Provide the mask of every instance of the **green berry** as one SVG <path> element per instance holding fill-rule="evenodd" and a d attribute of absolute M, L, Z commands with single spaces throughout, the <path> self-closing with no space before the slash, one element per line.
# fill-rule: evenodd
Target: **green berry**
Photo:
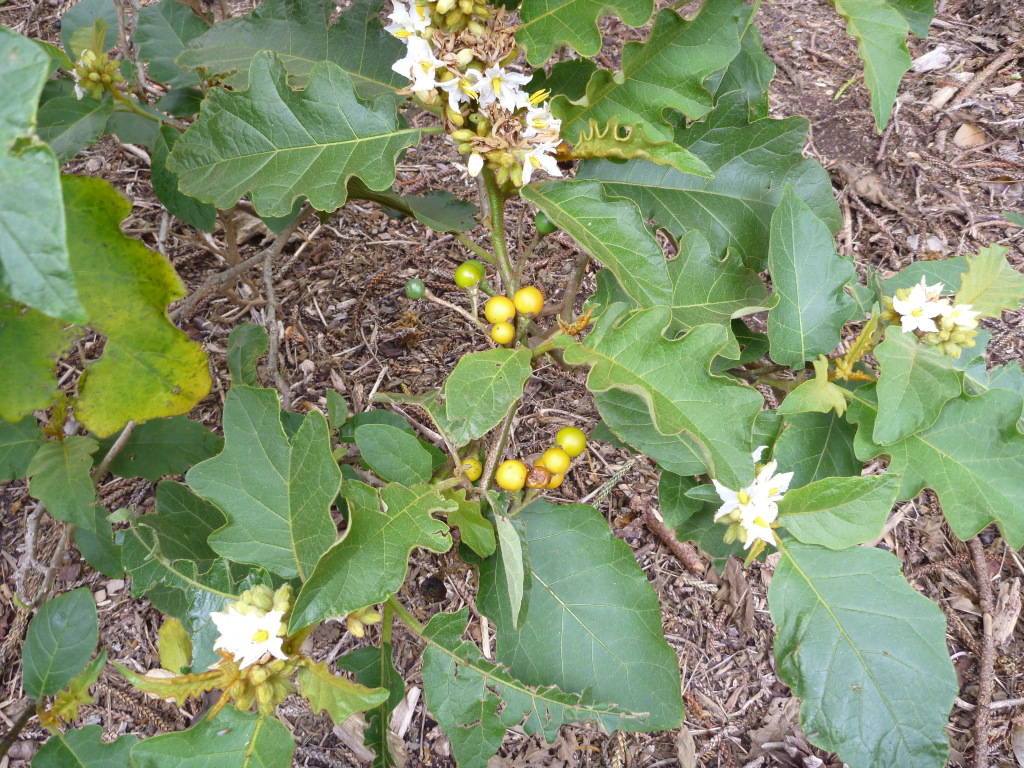
<path fill-rule="evenodd" d="M 542 237 L 549 235 L 557 231 L 558 227 L 552 222 L 544 212 L 540 211 L 535 215 L 535 224 L 538 235 Z"/>
<path fill-rule="evenodd" d="M 410 279 L 405 286 L 405 292 L 408 298 L 415 300 L 423 297 L 426 289 L 424 282 L 419 279 Z"/>
<path fill-rule="evenodd" d="M 459 265 L 454 274 L 454 281 L 456 285 L 462 288 L 469 288 L 476 285 L 484 277 L 485 271 L 484 265 L 480 262 L 476 260 L 470 259 Z"/>

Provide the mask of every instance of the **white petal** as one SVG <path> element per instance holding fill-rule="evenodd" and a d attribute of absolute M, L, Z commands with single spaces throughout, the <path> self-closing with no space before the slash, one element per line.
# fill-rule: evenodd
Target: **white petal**
<path fill-rule="evenodd" d="M 759 462 L 764 452 L 767 448 L 767 446 L 763 445 L 755 449 L 752 453 L 752 457 L 754 462 Z"/>

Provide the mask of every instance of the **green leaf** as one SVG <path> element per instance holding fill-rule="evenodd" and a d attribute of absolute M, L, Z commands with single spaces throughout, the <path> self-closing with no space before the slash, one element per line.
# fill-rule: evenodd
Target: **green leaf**
<path fill-rule="evenodd" d="M 580 134 L 572 148 L 572 157 L 578 159 L 609 158 L 623 160 L 642 159 L 656 164 L 670 166 L 682 172 L 708 177 L 712 175 L 703 162 L 671 140 L 658 140 L 648 137 L 644 123 L 620 126 L 618 117 L 610 117 L 603 130 L 595 119 L 590 119 L 586 127 L 580 127 Z"/>
<path fill-rule="evenodd" d="M 386 688 L 389 692 L 389 697 L 377 707 L 367 712 L 368 726 L 364 735 L 364 744 L 375 751 L 373 768 L 394 768 L 399 763 L 392 753 L 389 740 L 391 714 L 405 696 L 405 683 L 393 664 L 393 649 L 390 643 L 382 642 L 379 648 L 371 646 L 355 650 L 338 659 L 335 663 L 341 668 L 353 672 L 362 685 L 372 688 Z"/>
<path fill-rule="evenodd" d="M 318 714 L 322 710 L 326 711 L 334 722 L 339 724 L 353 714 L 366 711 L 387 701 L 389 697 L 389 691 L 380 687 L 369 688 L 332 673 L 326 664 L 322 661 L 308 663 L 300 667 L 297 678 L 301 695 L 310 702 L 313 712 Z"/>
<path fill-rule="evenodd" d="M 480 502 L 466 500 L 466 490 L 461 489 L 445 493 L 445 497 L 459 505 L 447 513 L 447 522 L 449 526 L 458 526 L 460 533 L 461 541 L 481 557 L 488 557 L 493 554 L 497 546 L 494 525 L 482 516 Z"/>
<path fill-rule="evenodd" d="M 798 487 L 828 477 L 860 476 L 862 467 L 854 452 L 854 427 L 843 418 L 833 413 L 803 413 L 787 415 L 784 420 L 783 430 L 777 441 L 772 455 L 779 462 L 780 470 L 794 472 L 792 487 Z"/>
<path fill-rule="evenodd" d="M 228 340 L 227 362 L 233 386 L 243 385 L 250 387 L 259 387 L 260 383 L 255 361 L 267 354 L 269 349 L 269 335 L 263 326 L 250 323 L 242 323 L 231 330 Z"/>
<path fill-rule="evenodd" d="M 356 443 L 362 458 L 373 471 L 386 481 L 399 483 L 407 486 L 429 481 L 432 471 L 431 455 L 422 447 L 419 440 L 415 436 L 393 426 L 381 424 L 373 424 L 360 427 L 356 430 Z"/>
<path fill-rule="evenodd" d="M 771 215 L 781 199 L 786 184 L 792 185 L 796 193 L 833 232 L 839 228 L 841 219 L 826 171 L 802 154 L 808 123 L 803 117 L 749 122 L 749 111 L 744 93 L 734 92 L 721 97 L 715 109 L 702 121 L 677 129 L 675 141 L 703 161 L 715 175 L 707 179 L 638 160 L 619 163 L 608 161 L 586 161 L 580 164 L 576 178 L 602 181 L 608 194 L 630 198 L 638 204 L 644 219 L 651 219 L 677 237 L 692 229 L 699 229 L 711 246 L 712 253 L 721 257 L 729 248 L 735 250 L 749 267 L 759 271 L 765 268 Z"/>
<path fill-rule="evenodd" d="M 900 483 L 899 476 L 887 474 L 862 477 L 828 478 L 788 491 L 779 503 L 779 522 L 799 541 L 833 549 L 843 549 L 870 541 L 881 535 L 888 515 L 895 502 Z"/>
<path fill-rule="evenodd" d="M 104 21 L 106 28 L 102 45 L 103 50 L 96 53 L 107 52 L 118 44 L 118 18 L 115 0 L 82 0 L 72 5 L 61 17 L 60 36 L 61 42 L 73 62 L 80 57 L 81 51 L 72 50 L 71 38 L 80 30 L 91 30 L 98 19 Z"/>
<path fill-rule="evenodd" d="M 201 81 L 195 72 L 183 70 L 174 61 L 192 41 L 209 30 L 210 26 L 194 12 L 190 6 L 174 0 L 161 0 L 157 3 L 144 7 L 139 13 L 134 43 L 142 60 L 148 62 L 148 75 L 150 79 L 172 86 L 186 86 L 199 85 Z"/>
<path fill-rule="evenodd" d="M 653 11 L 653 3 L 649 0 L 609 0 L 598 2 L 587 0 L 523 0 L 520 9 L 522 24 L 518 29 L 516 35 L 517 42 L 526 50 L 526 57 L 531 66 L 538 67 L 545 62 L 558 46 L 568 45 L 585 57 L 595 56 L 601 48 L 601 35 L 598 28 L 598 20 L 607 15 L 615 14 L 626 24 L 633 27 L 644 26 L 649 20 Z"/>
<path fill-rule="evenodd" d="M 338 440 L 342 443 L 355 443 L 355 432 L 359 427 L 370 424 L 388 424 L 411 434 L 415 434 L 414 429 L 406 420 L 397 414 L 381 409 L 375 409 L 352 415 L 339 429 Z"/>
<path fill-rule="evenodd" d="M 628 43 L 623 47 L 621 72 L 597 69 L 591 78 L 583 98 L 571 103 L 563 96 L 551 102 L 555 115 L 563 120 L 561 135 L 574 145 L 591 120 L 603 125 L 615 120 L 624 125 L 640 125 L 653 140 L 666 141 L 673 138 L 673 127 L 665 122 L 665 110 L 678 111 L 693 121 L 702 118 L 712 110 L 712 94 L 703 84 L 711 74 L 726 67 L 740 51 L 738 20 L 742 6 L 741 0 L 710 0 L 702 4 L 695 18 L 687 20 L 674 10 L 666 8 L 659 11 L 646 41 Z M 710 175 L 704 167 L 702 175 Z"/>
<path fill-rule="evenodd" d="M 933 425 L 892 445 L 880 446 L 869 440 L 875 425 L 874 394 L 868 386 L 857 390 L 864 402 L 854 401 L 847 416 L 858 425 L 855 447 L 859 458 L 866 461 L 883 454 L 890 456 L 889 472 L 903 476 L 898 499 L 911 499 L 926 487 L 934 490 L 952 530 L 962 540 L 966 540 L 996 521 L 1003 535 L 1014 549 L 1024 546 L 1024 503 L 1020 491 L 1020 477 L 1024 476 L 1024 435 L 1017 429 L 1023 402 L 1019 393 L 1002 389 L 990 390 L 979 396 L 955 398 L 946 403 Z"/>
<path fill-rule="evenodd" d="M 906 583 L 894 554 L 861 546 L 835 551 L 796 542 L 786 542 L 767 597 L 778 632 L 774 651 L 779 678 L 801 699 L 801 726 L 814 744 L 837 753 L 843 761 L 861 768 L 886 768 L 897 765 L 912 768 L 934 768 L 945 764 L 948 753 L 947 717 L 958 688 L 945 643 L 946 620 L 937 606 Z"/>
<path fill-rule="evenodd" d="M 41 106 L 38 113 L 38 134 L 41 139 L 49 144 L 61 164 L 72 159 L 82 150 L 97 142 L 105 133 L 108 119 L 113 111 L 113 99 L 99 101 L 88 97 L 80 100 L 72 96 L 51 99 Z"/>
<path fill-rule="evenodd" d="M 831 0 L 837 11 L 847 22 L 847 32 L 858 41 L 858 55 L 864 63 L 865 82 L 871 94 L 871 101 L 877 129 L 881 131 L 886 124 L 895 101 L 900 80 L 911 67 L 911 58 L 906 45 L 906 38 L 909 28 L 908 20 L 890 5 L 890 0 Z"/>
<path fill-rule="evenodd" d="M 31 478 L 29 491 L 32 496 L 40 500 L 55 519 L 89 529 L 94 526 L 95 515 L 96 493 L 90 474 L 93 462 L 91 456 L 98 449 L 98 443 L 92 438 L 79 435 L 71 435 L 62 440 L 53 440 L 40 447 L 29 463 L 27 475 Z"/>
<path fill-rule="evenodd" d="M 263 52 L 253 58 L 246 92 L 213 89 L 204 102 L 198 119 L 178 141 L 168 160 L 168 167 L 179 176 L 180 191 L 226 210 L 247 194 L 260 215 L 280 216 L 289 212 L 297 198 L 305 196 L 316 210 L 332 211 L 342 206 L 347 198 L 347 181 L 357 175 L 369 189 L 388 190 L 395 181 L 394 161 L 404 149 L 419 142 L 419 129 L 404 128 L 389 96 L 369 103 L 356 96 L 350 77 L 333 62 L 322 62 L 312 69 L 307 88 L 297 93 L 288 86 L 284 67 L 274 54 Z"/>
<path fill-rule="evenodd" d="M 658 493 L 658 503 L 666 527 L 672 529 L 684 523 L 700 510 L 702 502 L 685 495 L 699 484 L 692 476 L 679 475 L 663 469 L 659 480 Z"/>
<path fill-rule="evenodd" d="M 732 91 L 742 91 L 747 103 L 750 116 L 758 119 L 767 117 L 769 113 L 768 89 L 776 71 L 775 65 L 765 52 L 760 30 L 752 19 L 757 8 L 745 6 L 741 10 L 738 22 L 740 38 L 740 52 L 724 69 L 711 75 L 705 82 L 705 86 L 711 90 L 717 98 Z"/>
<path fill-rule="evenodd" d="M 281 412 L 276 390 L 234 386 L 227 395 L 224 411 L 225 450 L 218 456 L 194 466 L 185 477 L 194 491 L 219 506 L 228 518 L 227 525 L 210 536 L 210 545 L 220 554 L 234 561 L 258 564 L 286 578 L 307 579 L 320 556 L 334 543 L 337 533 L 329 511 L 341 485 L 341 474 L 331 454 L 329 429 L 323 416 L 317 411 L 308 412 L 295 436 L 289 441 L 281 425 Z"/>
<path fill-rule="evenodd" d="M 123 768 L 130 765 L 129 752 L 137 742 L 137 737 L 132 734 L 123 735 L 115 741 L 107 743 L 102 741 L 102 728 L 98 725 L 88 725 L 51 736 L 31 761 L 33 768 L 110 768 Z"/>
<path fill-rule="evenodd" d="M 670 322 L 669 309 L 662 307 L 622 315 L 620 306 L 609 310 L 582 344 L 574 344 L 565 350 L 566 363 L 591 365 L 587 386 L 594 393 L 599 410 L 614 432 L 670 470 L 690 475 L 693 461 L 729 487 L 743 487 L 753 479 L 750 457 L 753 422 L 764 401 L 757 391 L 708 372 L 711 361 L 727 344 L 728 332 L 719 325 L 700 325 L 680 340 L 671 341 L 663 335 Z M 647 424 L 640 413 L 630 422 L 615 407 L 628 407 L 635 412 L 637 399 L 646 407 Z M 681 462 L 692 462 L 679 469 Z"/>
<path fill-rule="evenodd" d="M 67 352 L 76 337 L 75 332 L 66 328 L 63 321 L 49 317 L 37 310 L 25 307 L 0 293 L 0 369 L 6 373 L 0 380 L 0 418 L 14 422 L 35 410 L 48 407 L 57 395 L 56 360 Z"/>
<path fill-rule="evenodd" d="M 26 635 L 22 658 L 24 691 L 31 698 L 53 695 L 63 688 L 86 668 L 98 641 L 98 619 L 93 597 L 89 589 L 83 587 L 61 594 L 43 604 L 31 621 Z"/>
<path fill-rule="evenodd" d="M 1024 276 L 1006 260 L 1007 247 L 995 244 L 980 249 L 978 256 L 967 256 L 968 270 L 962 277 L 960 288 L 956 297 L 956 304 L 971 304 L 974 310 L 985 316 L 1000 318 L 1003 309 L 1016 310 L 1024 300 Z"/>
<path fill-rule="evenodd" d="M 112 526 L 104 508 L 99 505 L 94 505 L 94 522 L 90 528 L 77 527 L 74 532 L 74 541 L 83 559 L 91 566 L 111 579 L 121 579 L 124 575 L 124 569 L 121 558 L 121 547 L 115 542 Z"/>
<path fill-rule="evenodd" d="M 164 257 L 122 234 L 120 226 L 132 205 L 103 179 L 69 176 L 62 179 L 68 228 L 76 234 L 69 242 L 73 271 L 92 328 L 107 337 L 102 357 L 88 365 L 79 383 L 76 417 L 93 433 L 102 438 L 121 428 L 129 419 L 138 422 L 187 412 L 210 391 L 211 381 L 205 352 L 167 319 L 165 305 L 184 295 L 184 287 L 170 263 Z"/>
<path fill-rule="evenodd" d="M 530 350 L 523 347 L 516 350 L 497 349 L 467 354 L 461 357 L 446 381 L 443 391 L 445 402 L 442 428 L 458 448 L 472 441 L 482 437 L 499 424 L 516 402 L 522 397 L 524 385 L 532 372 Z"/>
<path fill-rule="evenodd" d="M 228 705 L 214 719 L 204 718 L 188 730 L 162 734 L 138 742 L 133 748 L 131 754 L 133 768 L 251 768 L 290 768 L 295 745 L 290 731 L 275 717 L 240 711 Z"/>
<path fill-rule="evenodd" d="M 907 21 L 913 34 L 919 38 L 923 39 L 927 37 L 929 28 L 935 14 L 935 0 L 887 0 L 888 4 L 899 12 Z"/>
<path fill-rule="evenodd" d="M 828 370 L 829 362 L 822 354 L 813 364 L 815 371 L 815 378 L 804 381 L 786 396 L 779 409 L 780 414 L 789 414 L 811 412 L 827 413 L 833 411 L 839 415 L 844 414 L 848 405 L 843 388 L 828 380 Z"/>
<path fill-rule="evenodd" d="M 523 726 L 528 734 L 542 733 L 549 742 L 555 739 L 558 729 L 563 723 L 602 719 L 629 720 L 630 715 L 619 711 L 613 706 L 593 703 L 589 698 L 565 693 L 550 685 L 531 687 L 514 678 L 507 670 L 484 659 L 476 646 L 461 639 L 467 625 L 468 607 L 454 613 L 439 613 L 431 619 L 422 636 L 427 643 L 423 658 L 423 682 L 427 706 L 450 738 L 454 755 L 459 766 L 483 766 L 498 750 L 508 729 L 517 726 L 526 718 Z"/>
<path fill-rule="evenodd" d="M 905 333 L 897 326 L 888 326 L 883 342 L 876 347 L 874 354 L 880 366 L 880 373 L 876 390 L 880 417 L 875 422 L 872 440 L 879 445 L 886 445 L 900 441 L 912 434 L 932 425 L 938 417 L 943 405 L 962 391 L 961 378 L 950 358 L 919 342 L 913 333 Z"/>
<path fill-rule="evenodd" d="M 1002 211 L 1002 215 L 1009 221 L 1019 227 L 1024 228 L 1024 214 L 1015 213 L 1010 211 Z"/>
<path fill-rule="evenodd" d="M 336 6 L 331 0 L 266 0 L 251 13 L 218 23 L 209 31 L 195 40 L 177 60 L 179 66 L 204 69 L 208 75 L 221 75 L 226 84 L 237 90 L 245 89 L 252 77 L 251 66 L 258 51 L 271 51 L 277 54 L 287 70 L 289 83 L 293 87 L 305 87 L 317 62 L 331 61 L 350 75 L 359 97 L 370 100 L 404 87 L 409 82 L 391 70 L 391 65 L 403 56 L 403 44 L 384 30 L 378 16 L 384 5 L 383 0 L 357 0 L 340 15 L 332 27 L 330 21 Z"/>
<path fill-rule="evenodd" d="M 34 455 L 46 442 L 41 427 L 35 418 L 29 418 L 13 424 L 0 422 L 0 481 L 6 481 L 20 479 L 28 476 L 28 467 Z"/>
<path fill-rule="evenodd" d="M 125 478 L 141 477 L 154 482 L 167 475 L 184 474 L 190 467 L 219 453 L 223 447 L 223 439 L 198 422 L 190 420 L 187 416 L 180 415 L 168 418 L 152 420 L 136 427 L 109 467 L 111 474 Z M 97 456 L 104 456 L 116 439 L 112 437 L 100 441 L 101 450 Z"/>
<path fill-rule="evenodd" d="M 333 615 L 345 615 L 355 610 L 378 603 L 398 590 L 405 578 L 410 551 L 418 546 L 439 553 L 448 551 L 452 542 L 446 525 L 432 516 L 434 512 L 450 512 L 458 506 L 430 486 L 418 485 L 408 488 L 392 484 L 378 491 L 360 482 L 347 480 L 343 485 L 343 494 L 348 504 L 349 527 L 344 538 L 336 544 L 321 558 L 312 574 L 297 595 L 290 621 L 292 630 L 311 625 Z"/>
<path fill-rule="evenodd" d="M 526 543 L 530 551 L 532 584 L 529 609 L 523 629 L 517 631 L 507 601 L 507 593 L 500 556 L 486 559 L 480 569 L 480 610 L 497 623 L 497 661 L 507 666 L 511 674 L 528 685 L 554 685 L 566 692 L 587 692 L 589 701 L 605 701 L 626 712 L 647 715 L 641 718 L 615 713 L 598 715 L 607 731 L 618 729 L 653 731 L 677 727 L 683 716 L 677 658 L 664 639 L 657 597 L 626 544 L 612 535 L 600 513 L 592 507 L 577 504 L 554 505 L 539 499 L 522 509 L 517 517 L 526 525 Z"/>
<path fill-rule="evenodd" d="M 401 195 L 387 190 L 375 191 L 369 189 L 357 179 L 353 178 L 349 181 L 348 189 L 349 199 L 363 199 L 376 202 L 385 208 L 416 219 L 437 231 L 448 232 L 463 232 L 473 229 L 476 225 L 475 215 L 480 211 L 476 205 L 460 199 L 448 191 L 442 190 L 430 192 L 422 196 L 412 195 Z"/>
<path fill-rule="evenodd" d="M 796 194 L 792 187 L 787 185 L 781 201 L 772 216 L 768 257 L 774 292 L 779 298 L 778 304 L 769 312 L 768 325 L 771 359 L 794 369 L 802 368 L 805 362 L 833 351 L 839 343 L 842 326 L 854 315 L 856 304 L 843 288 L 857 277 L 853 264 L 837 254 L 831 233 L 828 228 Z"/>
<path fill-rule="evenodd" d="M 509 607 L 515 629 L 521 629 L 529 603 L 527 590 L 532 586 L 532 578 L 527 575 L 524 561 L 529 562 L 529 557 L 525 551 L 525 544 L 521 535 L 525 535 L 525 530 L 520 521 L 518 525 L 511 519 L 501 514 L 495 514 L 494 519 L 497 538 L 501 553 L 501 560 L 504 570 L 504 580 L 508 590 L 507 594 Z"/>
<path fill-rule="evenodd" d="M 181 134 L 174 127 L 163 125 L 155 135 L 154 147 L 151 157 L 151 176 L 154 193 L 169 213 L 196 228 L 211 233 L 216 225 L 216 209 L 212 204 L 202 202 L 180 192 L 178 188 L 178 176 L 167 168 L 166 164 L 168 156 Z M 163 0 L 183 7 L 177 0 Z"/>
<path fill-rule="evenodd" d="M 960 284 L 963 275 L 968 269 L 967 257 L 960 256 L 946 259 L 921 261 L 912 263 L 896 274 L 883 281 L 885 295 L 891 296 L 899 289 L 908 289 L 918 284 L 924 277 L 928 284 L 940 283 L 950 287 Z"/>
<path fill-rule="evenodd" d="M 0 26 L 0 48 L 5 52 L 0 64 L 0 90 L 4 95 L 5 106 L 0 125 L 0 233 L 0 292 L 51 317 L 82 323 L 86 318 L 70 267 L 59 178 L 59 165 L 53 151 L 32 137 L 36 122 L 37 105 L 44 83 L 50 74 L 50 59 L 44 50 L 32 41 Z"/>
<path fill-rule="evenodd" d="M 349 417 L 349 411 L 348 404 L 342 395 L 334 390 L 327 390 L 326 395 L 328 414 L 328 424 L 332 430 L 337 430 Z"/>
<path fill-rule="evenodd" d="M 159 123 L 133 112 L 123 112 L 115 111 L 108 120 L 106 128 L 106 133 L 116 136 L 122 142 L 142 145 L 148 148 L 151 152 L 155 150 L 158 135 L 161 127 Z M 143 108 L 148 112 L 157 114 L 155 110 Z"/>
<path fill-rule="evenodd" d="M 182 88 L 173 88 L 164 96 L 157 100 L 155 107 L 175 117 L 191 118 L 197 114 L 205 95 L 201 89 L 193 87 L 186 87 Z"/>

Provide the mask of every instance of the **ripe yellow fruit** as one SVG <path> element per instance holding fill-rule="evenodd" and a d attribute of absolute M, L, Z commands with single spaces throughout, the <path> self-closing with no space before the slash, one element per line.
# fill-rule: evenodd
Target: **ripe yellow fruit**
<path fill-rule="evenodd" d="M 532 286 L 521 288 L 513 295 L 513 302 L 515 307 L 518 312 L 524 315 L 529 316 L 537 315 L 542 311 L 544 304 L 544 297 L 540 290 Z"/>
<path fill-rule="evenodd" d="M 481 462 L 478 459 L 470 457 L 462 461 L 461 468 L 463 473 L 471 482 L 475 482 L 481 477 L 483 469 Z"/>
<path fill-rule="evenodd" d="M 492 326 L 491 332 L 491 336 L 494 341 L 499 344 L 508 344 L 515 338 L 515 328 L 511 323 L 505 322 L 499 322 Z"/>
<path fill-rule="evenodd" d="M 496 296 L 489 299 L 486 303 L 484 309 L 484 313 L 486 318 L 489 323 L 499 323 L 512 321 L 516 314 L 516 308 L 513 302 L 505 296 Z"/>
<path fill-rule="evenodd" d="M 555 447 L 547 450 L 542 456 L 538 464 L 545 467 L 553 474 L 563 474 L 568 471 L 571 464 L 571 458 L 567 452 L 561 448 Z"/>
<path fill-rule="evenodd" d="M 506 460 L 498 468 L 495 477 L 496 482 L 501 488 L 511 491 L 518 491 L 524 487 L 529 470 L 524 464 L 517 460 Z"/>
<path fill-rule="evenodd" d="M 548 489 L 555 489 L 559 487 L 563 482 L 565 477 L 564 473 L 560 473 L 556 474 L 552 474 L 549 482 L 546 487 Z"/>
<path fill-rule="evenodd" d="M 574 458 L 582 454 L 585 449 L 587 440 L 586 435 L 578 428 L 569 426 L 560 429 L 556 435 L 555 444 L 565 451 L 570 457 Z"/>

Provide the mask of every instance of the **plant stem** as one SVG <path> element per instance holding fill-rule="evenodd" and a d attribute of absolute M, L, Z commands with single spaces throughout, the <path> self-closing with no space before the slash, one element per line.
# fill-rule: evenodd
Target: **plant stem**
<path fill-rule="evenodd" d="M 399 602 L 393 594 L 388 599 L 385 608 L 390 607 L 402 623 L 415 634 L 420 637 L 423 637 L 425 630 L 425 626 L 421 623 L 408 611 Z"/>
<path fill-rule="evenodd" d="M 149 112 L 144 109 L 133 100 L 127 97 L 114 87 L 108 89 L 116 101 L 126 107 L 132 112 L 160 124 L 168 124 L 176 128 L 181 131 L 185 131 L 185 126 L 172 118 L 168 117 L 163 118 Z"/>
<path fill-rule="evenodd" d="M 517 401 L 506 415 L 499 429 L 498 439 L 493 444 L 488 454 L 481 480 L 478 487 L 486 491 L 490 486 L 497 464 L 497 460 L 504 450 L 510 435 L 512 420 L 515 414 L 519 401 Z"/>
<path fill-rule="evenodd" d="M 25 727 L 41 702 L 41 699 L 31 702 L 19 716 L 0 742 L 0 762 L 6 755 L 10 748 L 14 743 L 18 735 Z"/>
<path fill-rule="evenodd" d="M 486 251 L 463 234 L 458 232 L 451 232 L 455 239 L 481 259 L 492 265 L 496 263 L 494 256 Z"/>
<path fill-rule="evenodd" d="M 502 287 L 507 294 L 514 293 L 516 286 L 513 276 L 512 265 L 510 261 L 505 238 L 505 224 L 504 207 L 505 199 L 497 183 L 493 171 L 484 167 L 481 174 L 487 195 L 490 232 L 494 253 L 502 283 Z"/>
<path fill-rule="evenodd" d="M 567 284 L 562 300 L 563 304 L 560 316 L 564 323 L 568 323 L 572 320 L 574 312 L 575 300 L 578 293 L 589 262 L 590 255 L 585 251 L 581 250 L 580 254 L 577 259 L 577 262 Z"/>
<path fill-rule="evenodd" d="M 424 293 L 424 298 L 430 301 L 453 311 L 459 314 L 482 331 L 486 331 L 486 325 L 477 318 L 470 314 L 460 307 L 445 300 L 435 295 L 427 288 Z"/>
<path fill-rule="evenodd" d="M 382 623 L 381 640 L 382 644 L 390 644 L 391 642 L 393 619 L 394 621 L 394 609 L 390 599 L 383 604 Z"/>

